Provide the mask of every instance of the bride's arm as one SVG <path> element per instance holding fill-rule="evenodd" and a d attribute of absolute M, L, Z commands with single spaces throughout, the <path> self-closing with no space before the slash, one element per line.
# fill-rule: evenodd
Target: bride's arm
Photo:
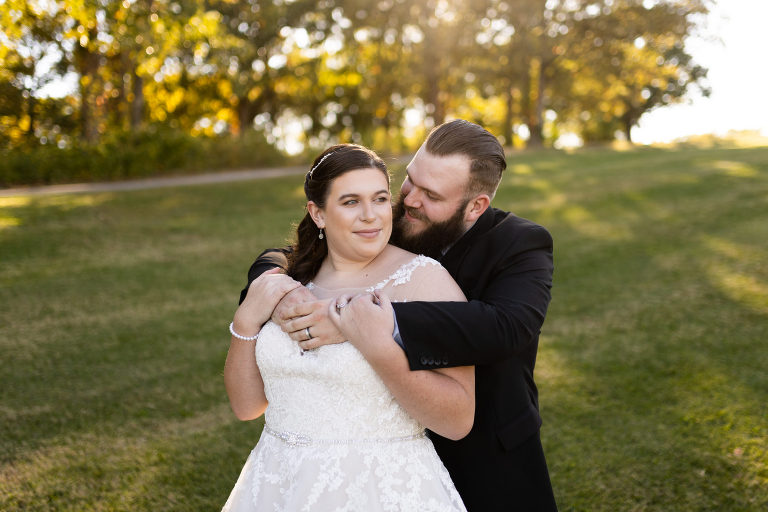
<path fill-rule="evenodd" d="M 224 370 L 224 380 L 231 407 L 237 418 L 241 420 L 249 420 L 257 418 L 262 415 L 267 405 L 263 382 L 255 359 L 255 348 L 256 340 L 243 340 L 232 335 Z M 276 305 L 285 294 L 301 285 L 287 276 L 280 274 L 276 269 L 264 273 L 251 283 L 245 299 L 235 313 L 232 328 L 234 332 L 244 337 L 253 337 L 259 333 L 263 324 L 268 321 Z"/>
<path fill-rule="evenodd" d="M 345 336 L 363 355 L 372 366 L 401 406 L 424 426 L 444 437 L 455 440 L 461 439 L 468 434 L 473 425 L 475 404 L 474 379 L 474 366 L 411 371 L 405 353 L 392 339 L 393 323 L 393 311 L 388 298 L 382 294 L 378 296 L 378 300 L 371 295 L 363 295 L 352 298 L 342 297 L 339 302 L 349 301 L 344 308 L 337 309 L 332 306 L 331 317 Z M 430 291 L 439 293 L 443 300 L 465 300 L 463 295 L 451 279 L 447 289 L 438 282 L 431 282 Z"/>
<path fill-rule="evenodd" d="M 371 339 L 359 348 L 398 402 L 409 414 L 426 427 L 447 439 L 458 440 L 466 436 L 473 426 L 475 406 L 474 373 L 474 366 L 411 371 L 403 350 L 393 342 L 392 337 L 384 335 L 381 339 Z M 371 338 L 385 334 L 368 332 Z"/>

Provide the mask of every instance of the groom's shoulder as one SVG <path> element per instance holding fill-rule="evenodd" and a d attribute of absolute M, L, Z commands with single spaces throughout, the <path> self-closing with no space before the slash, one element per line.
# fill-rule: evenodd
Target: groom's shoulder
<path fill-rule="evenodd" d="M 253 280 L 256 277 L 269 268 L 279 267 L 285 271 L 287 264 L 287 260 L 292 251 L 292 247 L 284 247 L 282 248 L 269 248 L 263 251 L 254 261 L 249 270 L 249 281 Z"/>
<path fill-rule="evenodd" d="M 523 236 L 548 239 L 550 243 L 552 239 L 548 230 L 543 226 L 531 220 L 515 215 L 514 213 L 495 208 L 492 209 L 493 219 L 493 226 L 492 230 L 494 234 L 499 235 L 515 237 Z"/>
<path fill-rule="evenodd" d="M 264 272 L 276 267 L 286 270 L 288 257 L 292 252 L 291 246 L 281 248 L 270 248 L 263 251 L 255 260 L 251 265 L 248 271 L 248 277 L 246 285 L 241 291 L 240 296 L 239 303 L 243 302 L 246 296 L 251 283 Z"/>

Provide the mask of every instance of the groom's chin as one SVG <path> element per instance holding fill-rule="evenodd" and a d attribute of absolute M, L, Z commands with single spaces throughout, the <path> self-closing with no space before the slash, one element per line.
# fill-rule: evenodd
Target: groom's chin
<path fill-rule="evenodd" d="M 413 251 L 413 247 L 417 244 L 418 238 L 418 234 L 414 234 L 412 229 L 413 227 L 405 218 L 401 217 L 396 220 L 393 224 L 393 228 L 391 238 L 391 242 L 395 245 L 406 250 Z"/>
<path fill-rule="evenodd" d="M 419 229 L 416 224 L 412 223 L 405 219 L 401 219 L 399 226 L 399 233 L 401 237 L 412 240 L 416 239 L 423 233 L 424 229 Z"/>

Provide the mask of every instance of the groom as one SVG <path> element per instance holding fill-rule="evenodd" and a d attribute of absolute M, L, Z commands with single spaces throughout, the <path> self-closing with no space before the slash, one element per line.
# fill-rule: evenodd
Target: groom
<path fill-rule="evenodd" d="M 553 268 L 552 237 L 543 227 L 504 211 L 489 207 L 506 166 L 503 149 L 495 137 L 480 126 L 460 119 L 434 128 L 407 168 L 407 175 L 395 208 L 392 243 L 405 249 L 437 258 L 461 287 L 469 302 L 394 303 L 395 331 L 392 342 L 403 347 L 412 370 L 471 365 L 476 367 L 476 409 L 473 429 L 465 438 L 454 442 L 430 432 L 430 437 L 469 511 L 556 511 L 556 506 L 539 435 L 541 420 L 538 409 L 538 395 L 533 376 L 540 331 L 550 298 Z M 327 302 L 309 301 L 288 295 L 273 317 L 305 350 L 342 340 L 327 316 Z M 285 265 L 285 249 L 264 251 L 249 270 L 249 283 L 269 267 Z M 368 333 L 380 328 L 361 316 L 357 320 Z M 313 338 L 307 341 L 306 328 L 311 330 Z"/>

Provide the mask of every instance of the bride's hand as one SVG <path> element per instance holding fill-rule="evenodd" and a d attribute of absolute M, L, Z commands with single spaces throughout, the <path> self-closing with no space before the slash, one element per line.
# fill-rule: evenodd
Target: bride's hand
<path fill-rule="evenodd" d="M 251 283 L 245 299 L 235 313 L 233 322 L 235 331 L 244 336 L 255 335 L 270 318 L 278 302 L 288 293 L 301 286 L 299 282 L 282 273 L 278 267 L 263 273 Z"/>
<path fill-rule="evenodd" d="M 344 337 L 363 353 L 368 349 L 376 348 L 372 345 L 375 340 L 384 338 L 391 339 L 394 328 L 394 313 L 389 298 L 383 293 L 375 292 L 353 296 L 345 295 L 339 297 L 331 306 L 329 313 L 330 318 L 340 331 Z"/>
<path fill-rule="evenodd" d="M 325 345 L 341 343 L 346 340 L 328 316 L 329 303 L 334 303 L 333 299 L 316 300 L 312 295 L 313 300 L 293 304 L 286 308 L 280 310 L 278 320 L 274 320 L 278 313 L 278 309 L 282 308 L 282 302 L 278 307 L 273 315 L 273 320 L 294 340 L 298 343 L 300 348 L 304 350 L 311 350 Z"/>

